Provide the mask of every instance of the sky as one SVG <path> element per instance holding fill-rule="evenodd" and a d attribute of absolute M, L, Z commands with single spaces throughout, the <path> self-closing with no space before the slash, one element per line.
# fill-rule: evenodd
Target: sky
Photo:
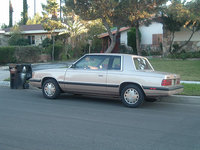
<path fill-rule="evenodd" d="M 7 26 L 9 23 L 9 0 L 0 0 L 0 26 L 5 23 Z M 13 8 L 14 12 L 13 13 L 13 24 L 15 24 L 15 23 L 20 21 L 21 19 L 21 13 L 23 10 L 23 0 L 11 0 L 11 1 Z M 27 0 L 28 4 L 28 13 L 29 17 L 33 17 L 34 15 L 34 0 Z M 42 3 L 46 4 L 46 0 L 36 0 L 36 12 L 41 13 L 42 9 L 41 4 Z"/>
<path fill-rule="evenodd" d="M 3 23 L 4 24 L 8 25 L 9 23 L 9 0 L 0 0 L 0 27 Z M 13 8 L 14 12 L 13 13 L 13 24 L 14 24 L 20 21 L 21 19 L 21 13 L 23 10 L 23 0 L 11 0 L 11 1 Z M 30 18 L 31 16 L 31 19 L 34 15 L 34 0 L 27 0 L 28 4 L 28 14 Z M 46 4 L 46 0 L 36 0 L 36 12 L 41 13 L 42 11 L 41 3 Z M 186 0 L 189 1 L 191 0 Z"/>

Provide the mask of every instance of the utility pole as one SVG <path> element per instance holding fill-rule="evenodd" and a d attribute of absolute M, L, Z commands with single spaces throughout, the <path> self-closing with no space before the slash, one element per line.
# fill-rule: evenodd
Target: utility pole
<path fill-rule="evenodd" d="M 9 0 L 9 27 L 12 27 L 13 25 L 13 9 L 12 5 L 11 0 Z"/>
<path fill-rule="evenodd" d="M 60 19 L 62 23 L 62 5 L 61 7 L 62 3 L 62 0 L 60 0 Z"/>
<path fill-rule="evenodd" d="M 36 14 L 36 0 L 34 0 L 34 17 Z"/>

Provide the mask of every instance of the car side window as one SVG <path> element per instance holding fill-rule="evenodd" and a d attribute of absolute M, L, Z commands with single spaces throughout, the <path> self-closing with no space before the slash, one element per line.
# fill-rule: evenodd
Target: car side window
<path fill-rule="evenodd" d="M 111 70 L 121 70 L 121 57 L 119 56 L 114 56 L 113 58 L 113 62 L 111 68 Z"/>
<path fill-rule="evenodd" d="M 141 58 L 134 58 L 134 60 L 135 66 L 137 70 L 152 70 L 152 69 L 150 65 L 145 59 Z"/>
<path fill-rule="evenodd" d="M 98 70 L 105 69 L 103 70 L 107 69 L 109 60 L 109 57 L 105 56 L 89 55 L 87 56 L 86 56 L 75 64 L 75 68 L 80 69 L 87 69 Z"/>

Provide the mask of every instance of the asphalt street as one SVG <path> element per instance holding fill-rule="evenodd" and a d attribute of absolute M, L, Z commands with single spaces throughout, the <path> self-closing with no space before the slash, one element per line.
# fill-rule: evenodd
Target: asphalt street
<path fill-rule="evenodd" d="M 169 103 L 165 102 L 146 103 L 140 108 L 135 109 L 125 107 L 117 100 L 98 98 L 92 98 L 69 95 L 65 94 L 56 100 L 50 100 L 44 99 L 40 90 L 29 89 L 27 90 L 12 90 L 7 87 L 0 87 L 0 150 L 199 150 L 200 148 L 200 105 L 194 104 Z"/>

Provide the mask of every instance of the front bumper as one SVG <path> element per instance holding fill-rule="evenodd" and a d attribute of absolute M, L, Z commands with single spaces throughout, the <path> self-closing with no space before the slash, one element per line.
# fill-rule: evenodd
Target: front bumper
<path fill-rule="evenodd" d="M 147 97 L 155 97 L 164 96 L 168 96 L 180 93 L 183 91 L 183 86 L 181 85 L 176 85 L 178 86 L 166 87 L 143 87 L 145 93 Z"/>
<path fill-rule="evenodd" d="M 29 82 L 29 84 L 33 86 L 34 87 L 41 88 L 41 80 L 37 79 L 30 79 Z"/>

